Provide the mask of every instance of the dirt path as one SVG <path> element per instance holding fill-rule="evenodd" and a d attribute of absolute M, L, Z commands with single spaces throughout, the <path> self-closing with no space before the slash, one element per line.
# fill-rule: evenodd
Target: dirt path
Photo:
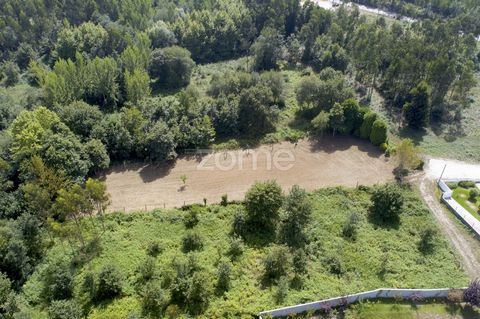
<path fill-rule="evenodd" d="M 109 210 L 123 210 L 128 211 L 150 209 L 157 207 L 178 207 L 184 204 L 201 203 L 205 197 L 209 203 L 219 202 L 223 194 L 227 194 L 230 200 L 240 200 L 251 185 L 256 181 L 275 180 L 286 190 L 296 183 L 309 190 L 330 186 L 344 186 L 353 187 L 359 184 L 370 185 L 393 180 L 392 166 L 377 148 L 366 141 L 349 137 L 329 137 L 317 141 L 301 140 L 297 145 L 287 142 L 276 144 L 272 146 L 263 146 L 253 149 L 211 154 L 201 157 L 182 157 L 169 165 L 152 165 L 132 164 L 113 167 L 105 177 L 108 191 L 113 199 Z M 188 177 L 184 186 L 181 180 L 182 174 Z"/>
<path fill-rule="evenodd" d="M 480 274 L 480 260 L 477 252 L 479 251 L 480 246 L 478 241 L 473 238 L 447 215 L 449 212 L 445 210 L 439 202 L 435 195 L 435 184 L 433 180 L 426 175 L 422 174 L 416 178 L 421 193 L 427 205 L 434 215 L 439 223 L 446 236 L 450 240 L 458 254 L 462 258 L 461 262 L 465 269 L 472 279 L 477 278 Z"/>

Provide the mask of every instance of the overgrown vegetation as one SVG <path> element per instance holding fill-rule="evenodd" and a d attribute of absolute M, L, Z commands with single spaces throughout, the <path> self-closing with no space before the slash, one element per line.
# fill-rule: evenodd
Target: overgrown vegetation
<path fill-rule="evenodd" d="M 184 224 L 184 217 L 190 215 L 188 211 L 172 210 L 124 215 L 119 213 L 105 216 L 105 232 L 97 247 L 79 263 L 77 258 L 79 243 L 75 242 L 73 251 L 56 236 L 52 247 L 45 251 L 45 258 L 25 284 L 23 296 L 28 303 L 19 305 L 23 313 L 37 313 L 39 319 L 46 311 L 45 296 L 40 288 L 47 279 L 41 271 L 59 257 L 70 265 L 67 273 L 73 275 L 73 281 L 69 280 L 73 285 L 69 304 L 75 305 L 91 318 L 104 318 L 115 314 L 122 317 L 151 313 L 157 310 L 163 313 L 190 313 L 206 318 L 216 317 L 231 318 L 248 317 L 262 310 L 309 300 L 325 298 L 384 286 L 407 287 L 464 286 L 468 282 L 446 241 L 437 235 L 427 239 L 425 233 L 437 229 L 434 220 L 414 191 L 406 187 L 397 189 L 405 201 L 396 226 L 379 224 L 370 220 L 373 189 L 368 188 L 352 189 L 335 188 L 319 190 L 309 194 L 295 187 L 287 194 L 274 233 L 244 234 L 243 239 L 230 233 L 237 210 L 269 203 L 268 198 L 259 193 L 271 194 L 268 188 L 258 186 L 251 189 L 258 201 L 254 206 L 240 205 L 193 207 L 198 213 L 199 222 L 192 230 L 202 234 L 203 250 L 182 252 L 186 238 L 193 238 L 191 231 Z M 282 229 L 295 221 L 294 216 L 303 211 L 310 211 L 310 222 L 300 226 L 303 231 L 302 241 L 291 248 L 282 244 L 284 239 Z M 356 238 L 345 237 L 344 224 L 355 223 Z M 163 248 L 156 257 L 148 256 L 153 241 Z M 90 237 L 96 229 L 84 218 L 85 237 Z M 359 280 L 351 281 L 354 276 L 361 276 Z M 429 252 L 420 249 L 429 245 Z M 413 266 L 415 271 L 405 271 Z M 354 218 L 348 212 L 356 212 Z"/>

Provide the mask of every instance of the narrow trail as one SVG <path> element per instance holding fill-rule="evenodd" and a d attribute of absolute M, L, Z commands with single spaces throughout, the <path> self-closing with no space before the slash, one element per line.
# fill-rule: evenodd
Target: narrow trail
<path fill-rule="evenodd" d="M 412 177 L 412 182 L 415 182 L 419 187 L 419 189 L 425 202 L 436 218 L 444 233 L 450 241 L 461 258 L 461 263 L 466 271 L 472 279 L 476 278 L 480 276 L 480 259 L 478 255 L 473 252 L 479 251 L 480 244 L 476 239 L 469 236 L 467 232 L 466 232 L 448 216 L 444 208 L 435 196 L 434 182 L 424 174 Z"/>

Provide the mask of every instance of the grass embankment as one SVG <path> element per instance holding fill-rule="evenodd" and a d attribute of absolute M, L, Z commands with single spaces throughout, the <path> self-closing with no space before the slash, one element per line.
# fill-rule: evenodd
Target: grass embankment
<path fill-rule="evenodd" d="M 435 238 L 435 248 L 431 254 L 422 254 L 418 248 L 421 231 L 427 228 L 438 229 L 434 219 L 414 191 L 405 189 L 406 205 L 399 224 L 388 227 L 374 224 L 368 217 L 370 194 L 367 190 L 333 188 L 315 191 L 310 195 L 314 203 L 313 219 L 307 231 L 310 241 L 305 250 L 308 255 L 308 273 L 302 277 L 303 284 L 299 287 L 291 286 L 284 301 L 278 305 L 275 301 L 276 285 L 262 285 L 263 266 L 262 262 L 269 247 L 253 242 L 245 242 L 244 254 L 232 263 L 232 288 L 223 296 L 211 295 L 209 306 L 202 318 L 249 318 L 258 311 L 382 287 L 424 288 L 465 286 L 469 281 L 447 243 L 440 235 Z M 197 229 L 204 241 L 204 249 L 198 252 L 186 254 L 182 252 L 182 238 L 187 231 L 182 220 L 186 212 L 178 210 L 156 210 L 149 213 L 125 214 L 112 214 L 106 217 L 106 231 L 101 238 L 97 255 L 83 263 L 71 264 L 75 272 L 75 298 L 81 303 L 85 298 L 79 290 L 86 273 L 97 272 L 104 264 L 116 264 L 124 276 L 122 297 L 98 305 L 85 303 L 89 319 L 127 318 L 129 314 L 141 312 L 141 300 L 135 289 L 136 269 L 146 260 L 146 249 L 151 242 L 158 241 L 163 250 L 156 258 L 157 270 L 163 277 L 172 272 L 172 262 L 194 255 L 200 266 L 212 277 L 204 279 L 213 284 L 216 280 L 216 266 L 219 260 L 227 259 L 230 232 L 233 216 L 239 205 L 209 206 L 203 209 Z M 51 259 L 58 258 L 72 259 L 69 245 L 57 239 L 52 247 L 46 252 L 44 262 L 31 277 L 24 287 L 24 294 L 34 319 L 45 318 L 46 311 L 42 297 L 42 269 Z M 351 212 L 357 212 L 361 217 L 356 242 L 342 238 L 342 228 Z M 339 264 L 342 274 L 338 275 L 331 273 L 333 256 Z M 293 283 L 293 273 L 289 272 L 289 280 Z"/>
<path fill-rule="evenodd" d="M 352 306 L 347 312 L 346 318 L 353 319 L 420 319 L 427 319 L 431 318 L 440 319 L 480 319 L 480 313 L 478 310 L 466 305 L 451 304 L 422 302 L 414 304 L 407 302 L 390 302 L 380 301 L 378 302 L 368 302 Z"/>

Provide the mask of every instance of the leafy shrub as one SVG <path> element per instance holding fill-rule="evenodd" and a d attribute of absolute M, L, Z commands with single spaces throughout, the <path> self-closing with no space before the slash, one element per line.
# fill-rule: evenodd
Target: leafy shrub
<path fill-rule="evenodd" d="M 138 276 L 137 280 L 139 284 L 144 284 L 154 278 L 156 274 L 156 263 L 154 258 L 150 256 L 146 258 L 144 262 L 143 262 L 138 266 L 137 271 Z"/>
<path fill-rule="evenodd" d="M 103 266 L 98 275 L 98 281 L 96 293 L 96 300 L 101 301 L 110 299 L 114 298 L 118 296 L 122 293 L 123 279 L 121 274 L 116 265 L 108 264 Z"/>
<path fill-rule="evenodd" d="M 6 61 L 8 62 L 5 62 L 2 68 L 3 74 L 5 78 L 5 79 L 4 83 L 6 87 L 13 86 L 18 82 L 20 73 L 20 70 L 17 64 L 11 61 Z"/>
<path fill-rule="evenodd" d="M 373 203 L 371 207 L 371 211 L 376 219 L 377 218 L 382 222 L 398 222 L 399 216 L 403 209 L 404 202 L 404 198 L 401 190 L 398 185 L 392 184 L 387 184 L 387 185 L 375 188 L 371 198 Z"/>
<path fill-rule="evenodd" d="M 307 271 L 307 256 L 304 251 L 303 249 L 297 249 L 294 254 L 292 263 L 294 272 L 298 275 L 305 274 Z"/>
<path fill-rule="evenodd" d="M 216 289 L 218 293 L 222 293 L 229 290 L 230 289 L 230 285 L 231 267 L 229 263 L 225 262 L 221 262 L 218 266 L 217 273 L 217 278 Z"/>
<path fill-rule="evenodd" d="M 190 52 L 186 49 L 176 46 L 172 46 L 161 49 L 155 49 L 152 53 L 148 68 L 151 78 L 155 80 L 166 88 L 170 89 L 174 89 L 186 86 L 190 81 L 190 79 L 195 62 L 191 58 Z"/>
<path fill-rule="evenodd" d="M 53 301 L 48 309 L 48 319 L 78 319 L 82 318 L 82 311 L 80 305 L 73 300 L 57 300 Z"/>
<path fill-rule="evenodd" d="M 203 241 L 201 236 L 196 232 L 189 232 L 183 237 L 182 242 L 182 248 L 184 252 L 187 252 L 201 250 L 203 249 Z"/>
<path fill-rule="evenodd" d="M 283 196 L 281 187 L 274 181 L 268 181 L 263 183 L 257 182 L 246 192 L 244 204 L 246 209 L 248 223 L 256 228 L 251 230 L 256 230 L 261 231 L 273 229 L 278 221 L 279 215 L 279 210 L 283 202 Z"/>
<path fill-rule="evenodd" d="M 285 200 L 285 210 L 287 214 L 287 217 L 284 223 L 282 231 L 285 243 L 292 247 L 300 247 L 304 245 L 307 240 L 304 230 L 310 221 L 311 220 L 312 204 L 306 191 L 297 185 L 294 185 Z"/>
<path fill-rule="evenodd" d="M 42 276 L 43 280 L 43 296 L 48 300 L 56 300 L 67 299 L 72 296 L 73 284 L 73 276 L 69 264 L 66 262 L 58 261 L 60 262 L 49 263 Z"/>
<path fill-rule="evenodd" d="M 172 304 L 168 306 L 165 311 L 165 317 L 168 318 L 179 318 L 182 312 L 178 305 Z"/>
<path fill-rule="evenodd" d="M 167 305 L 169 300 L 168 295 L 162 288 L 160 283 L 156 281 L 151 281 L 146 284 L 143 289 L 141 293 L 141 297 L 142 307 L 144 313 L 156 315 L 160 314 Z"/>
<path fill-rule="evenodd" d="M 326 258 L 325 259 L 325 263 L 329 272 L 336 275 L 341 275 L 345 273 L 345 269 L 342 261 L 339 257 L 335 256 L 330 256 Z"/>
<path fill-rule="evenodd" d="M 454 182 L 447 182 L 446 184 L 449 188 L 453 190 L 457 188 L 458 188 L 459 184 L 458 186 L 458 183 Z"/>
<path fill-rule="evenodd" d="M 96 288 L 95 277 L 93 273 L 89 272 L 85 274 L 81 287 L 81 292 L 87 295 L 91 300 L 95 298 L 96 294 Z"/>
<path fill-rule="evenodd" d="M 183 221 L 186 228 L 192 228 L 196 226 L 199 222 L 199 217 L 198 217 L 200 209 L 200 207 L 199 207 L 195 205 L 195 206 L 190 207 Z"/>
<path fill-rule="evenodd" d="M 360 221 L 360 217 L 357 213 L 353 212 L 355 213 L 350 214 L 342 229 L 342 234 L 344 237 L 349 239 L 355 241 L 357 237 L 358 228 L 358 224 Z"/>
<path fill-rule="evenodd" d="M 469 195 L 469 199 L 470 201 L 475 203 L 477 198 L 480 194 L 479 190 L 476 188 L 472 188 L 471 190 L 470 188 Z"/>
<path fill-rule="evenodd" d="M 384 142 L 385 143 L 381 143 L 379 147 L 382 152 L 386 152 L 388 148 L 388 144 Z"/>
<path fill-rule="evenodd" d="M 287 274 L 287 270 L 289 267 L 289 260 L 290 254 L 287 248 L 283 246 L 273 246 L 268 253 L 263 262 L 264 268 L 264 277 L 268 280 L 277 279 Z"/>
<path fill-rule="evenodd" d="M 188 312 L 194 315 L 200 314 L 208 307 L 209 301 L 211 294 L 209 283 L 211 280 L 209 275 L 205 273 L 195 272 L 190 280 L 187 295 L 187 308 Z"/>
<path fill-rule="evenodd" d="M 472 188 L 476 187 L 474 182 L 472 181 L 461 181 L 458 183 L 458 187 L 459 186 L 466 189 L 471 188 Z"/>
<path fill-rule="evenodd" d="M 154 241 L 150 242 L 146 249 L 147 255 L 152 257 L 156 257 L 162 252 L 162 248 L 159 242 L 157 241 Z"/>
<path fill-rule="evenodd" d="M 227 206 L 228 204 L 228 196 L 229 195 L 225 194 L 221 196 L 221 201 L 220 205 L 223 206 Z"/>
<path fill-rule="evenodd" d="M 245 212 L 241 209 L 237 209 L 234 215 L 232 225 L 232 233 L 237 235 L 241 235 L 245 233 L 247 230 L 247 218 Z"/>
<path fill-rule="evenodd" d="M 241 237 L 237 236 L 234 236 L 230 238 L 229 248 L 228 253 L 233 260 L 237 258 L 241 255 L 243 254 L 244 248 L 243 241 Z"/>
<path fill-rule="evenodd" d="M 373 124 L 370 136 L 370 140 L 373 145 L 379 145 L 386 142 L 387 140 L 387 130 L 388 128 L 386 122 L 380 119 L 377 119 Z"/>
<path fill-rule="evenodd" d="M 371 133 L 373 124 L 377 119 L 377 114 L 373 112 L 366 112 L 364 116 L 362 126 L 361 124 L 360 130 L 360 134 L 361 138 L 368 139 L 370 138 Z"/>
<path fill-rule="evenodd" d="M 286 276 L 282 276 L 279 280 L 275 294 L 275 300 L 277 304 L 278 304 L 282 303 L 285 299 L 287 297 L 288 293 L 289 284 L 288 279 Z"/>

